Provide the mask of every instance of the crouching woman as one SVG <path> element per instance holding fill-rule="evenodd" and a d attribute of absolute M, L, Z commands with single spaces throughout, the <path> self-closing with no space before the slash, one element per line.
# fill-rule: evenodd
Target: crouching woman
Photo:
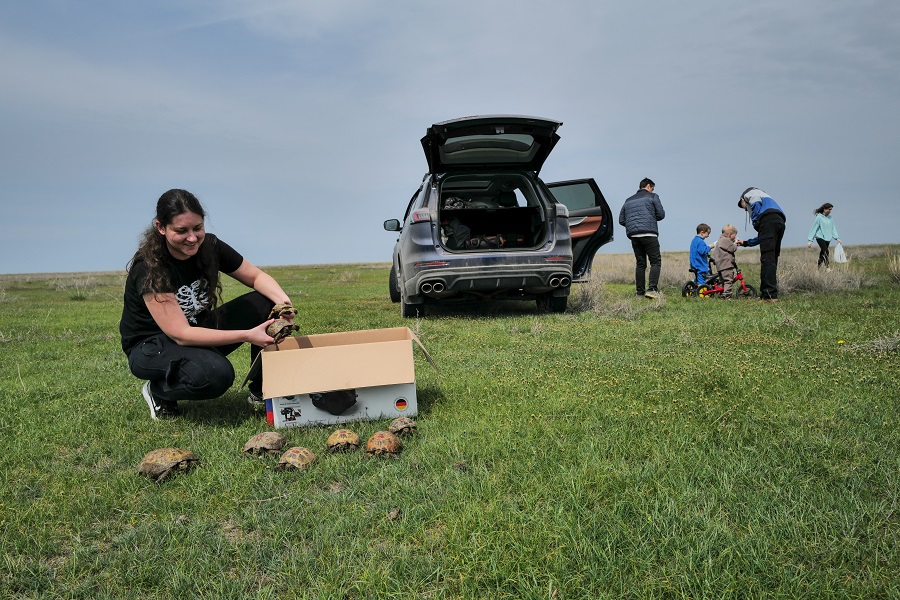
<path fill-rule="evenodd" d="M 158 198 L 154 222 L 143 234 L 137 251 L 129 262 L 120 324 L 121 344 L 131 371 L 136 377 L 146 380 L 141 391 L 153 419 L 168 418 L 180 415 L 177 401 L 216 398 L 225 393 L 235 381 L 235 370 L 226 356 L 249 341 L 251 365 L 262 348 L 274 342 L 265 329 L 274 320 L 267 317 L 276 303 L 290 304 L 290 298 L 273 278 L 246 260 L 228 244 L 204 230 L 205 211 L 195 196 L 186 190 L 171 189 Z M 221 272 L 254 290 L 221 305 Z M 250 403 L 261 401 L 262 373 L 258 364 L 249 375 Z"/>

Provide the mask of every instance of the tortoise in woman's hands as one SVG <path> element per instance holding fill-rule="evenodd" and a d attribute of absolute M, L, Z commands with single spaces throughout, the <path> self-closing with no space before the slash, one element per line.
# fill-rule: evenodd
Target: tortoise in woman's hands
<path fill-rule="evenodd" d="M 288 319 L 297 315 L 297 310 L 292 305 L 285 303 L 280 303 L 274 305 L 269 314 L 268 319 Z"/>
<path fill-rule="evenodd" d="M 296 331 L 299 331 L 299 326 L 295 325 L 284 319 L 278 319 L 266 327 L 266 332 L 270 337 L 274 338 L 276 345 Z"/>

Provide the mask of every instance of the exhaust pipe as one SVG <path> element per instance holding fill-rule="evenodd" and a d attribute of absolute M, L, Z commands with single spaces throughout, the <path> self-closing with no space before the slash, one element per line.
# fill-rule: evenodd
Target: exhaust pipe
<path fill-rule="evenodd" d="M 439 281 L 438 281 L 433 284 L 432 289 L 434 292 L 439 293 L 443 291 L 444 291 L 444 287 L 445 287 L 443 283 Z"/>
<path fill-rule="evenodd" d="M 432 289 L 432 284 L 428 282 L 426 282 L 421 285 L 421 292 L 426 294 L 431 292 L 433 288 Z"/>
<path fill-rule="evenodd" d="M 549 281 L 550 286 L 555 288 L 560 286 L 560 278 L 556 277 L 552 277 Z"/>
<path fill-rule="evenodd" d="M 562 277 L 561 276 L 559 285 L 562 287 L 567 287 L 569 286 L 571 282 L 570 278 L 566 277 Z"/>

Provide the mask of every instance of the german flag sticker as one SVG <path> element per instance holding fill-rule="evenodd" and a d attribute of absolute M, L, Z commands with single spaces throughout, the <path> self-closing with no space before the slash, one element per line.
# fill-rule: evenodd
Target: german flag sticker
<path fill-rule="evenodd" d="M 395 401 L 395 406 L 396 410 L 400 411 L 404 411 L 406 410 L 408 405 L 407 400 L 403 398 L 400 398 Z"/>

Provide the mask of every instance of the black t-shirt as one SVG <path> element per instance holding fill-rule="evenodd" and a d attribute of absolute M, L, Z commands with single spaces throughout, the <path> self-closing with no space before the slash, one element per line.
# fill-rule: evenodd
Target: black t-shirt
<path fill-rule="evenodd" d="M 209 295 L 215 291 L 215 282 L 207 283 L 201 272 L 196 255 L 184 260 L 178 260 L 167 253 L 164 260 L 169 269 L 172 289 L 162 291 L 174 293 L 181 309 L 191 326 L 196 326 L 207 315 L 211 300 Z M 121 342 L 123 350 L 127 352 L 141 341 L 162 331 L 151 315 L 143 298 L 147 267 L 143 260 L 139 259 L 132 264 L 126 280 L 122 317 L 120 323 Z M 207 233 L 202 245 L 211 245 L 217 258 L 219 271 L 228 274 L 237 270 L 243 262 L 243 257 L 237 251 L 214 235 Z"/>

